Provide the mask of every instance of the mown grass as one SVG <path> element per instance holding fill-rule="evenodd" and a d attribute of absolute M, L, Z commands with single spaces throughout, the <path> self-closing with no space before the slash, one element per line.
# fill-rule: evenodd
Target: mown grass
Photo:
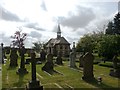
<path fill-rule="evenodd" d="M 74 89 L 85 88 L 97 88 L 101 89 L 112 88 L 118 88 L 119 80 L 118 78 L 113 77 L 109 76 L 109 74 L 110 68 L 97 65 L 98 64 L 94 65 L 94 76 L 96 80 L 89 82 L 87 82 L 81 79 L 83 74 L 81 69 L 76 70 L 72 69 L 67 65 L 69 65 L 69 61 L 63 61 L 63 66 L 61 66 L 55 65 L 54 68 L 57 72 L 60 72 L 60 74 L 56 73 L 50 76 L 50 75 L 42 71 L 41 69 L 44 64 L 45 63 L 37 65 L 36 64 L 37 70 L 37 77 L 40 81 L 40 83 L 44 88 L 45 89 L 55 88 L 59 88 L 61 87 L 65 89 L 76 88 Z M 26 69 L 30 72 L 28 74 L 22 75 L 17 75 L 16 72 L 18 70 L 19 66 L 15 68 L 10 68 L 9 65 L 9 61 L 8 59 L 5 65 L 2 65 L 2 88 L 17 88 L 16 90 L 19 88 L 25 88 L 28 83 L 31 79 L 31 65 L 26 65 Z M 102 80 L 102 84 L 98 84 L 97 81 L 96 81 L 99 76 L 101 76 L 103 81 Z M 80 63 L 76 62 L 77 67 L 80 65 L 78 64 Z M 19 57 L 18 64 L 20 64 L 20 59 Z"/>
<path fill-rule="evenodd" d="M 1 90 L 2 86 L 2 73 L 0 69 L 0 71 L 0 90 Z M 0 68 L 1 70 L 2 68 L 1 69 L 2 65 L 0 64 Z"/>

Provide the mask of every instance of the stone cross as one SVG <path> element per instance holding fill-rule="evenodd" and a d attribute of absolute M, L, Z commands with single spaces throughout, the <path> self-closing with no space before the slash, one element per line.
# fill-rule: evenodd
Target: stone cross
<path fill-rule="evenodd" d="M 76 53 L 75 42 L 73 42 L 73 46 L 72 51 L 70 54 L 70 67 L 72 68 L 76 68 L 75 62 L 76 58 Z"/>
<path fill-rule="evenodd" d="M 32 90 L 36 88 L 36 89 L 43 90 L 43 86 L 40 86 L 40 81 L 36 79 L 36 64 L 37 60 L 35 58 L 36 56 L 34 52 L 31 52 L 31 68 L 32 66 L 31 71 L 32 74 L 31 75 L 32 80 L 30 81 L 29 82 L 27 89 L 28 90 Z"/>
<path fill-rule="evenodd" d="M 89 80 L 94 79 L 93 70 L 93 63 L 94 57 L 92 53 L 88 52 L 83 56 L 83 75 L 82 79 L 85 80 Z"/>

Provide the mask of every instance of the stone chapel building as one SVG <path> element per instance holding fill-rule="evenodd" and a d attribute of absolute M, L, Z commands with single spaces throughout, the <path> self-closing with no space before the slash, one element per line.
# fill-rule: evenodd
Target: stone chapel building
<path fill-rule="evenodd" d="M 58 26 L 57 30 L 58 28 L 57 33 L 57 37 L 55 38 L 51 38 L 46 44 L 46 49 L 47 53 L 51 53 L 55 56 L 57 56 L 58 52 L 59 53 L 64 57 L 68 57 L 70 53 L 70 43 L 63 37 L 61 37 L 61 32 L 60 25 L 58 25 Z"/>

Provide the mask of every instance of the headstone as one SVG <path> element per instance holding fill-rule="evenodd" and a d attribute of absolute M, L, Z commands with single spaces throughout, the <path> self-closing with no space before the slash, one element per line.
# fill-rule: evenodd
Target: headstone
<path fill-rule="evenodd" d="M 24 74 L 28 73 L 27 69 L 25 67 L 25 58 L 24 54 L 26 53 L 24 45 L 20 50 L 21 60 L 20 67 L 17 72 L 17 74 Z"/>
<path fill-rule="evenodd" d="M 46 53 L 42 48 L 42 51 L 40 53 L 40 57 L 41 61 L 45 62 L 46 60 Z"/>
<path fill-rule="evenodd" d="M 70 62 L 70 67 L 72 68 L 76 68 L 75 62 L 76 58 L 76 51 L 75 46 L 75 42 L 73 42 L 73 45 L 72 52 L 70 52 L 70 58 L 69 56 Z"/>
<path fill-rule="evenodd" d="M 81 55 L 79 59 L 79 67 L 83 67 L 83 55 Z"/>
<path fill-rule="evenodd" d="M 63 65 L 62 60 L 61 53 L 59 52 L 56 59 L 56 64 L 61 65 Z"/>
<path fill-rule="evenodd" d="M 10 47 L 7 47 L 6 50 L 6 54 L 10 54 Z"/>
<path fill-rule="evenodd" d="M 119 61 L 117 57 L 117 56 L 116 54 L 113 58 L 113 69 L 110 70 L 110 74 L 108 75 L 120 78 L 120 63 L 118 66 L 118 62 L 119 64 L 120 62 L 117 61 Z"/>
<path fill-rule="evenodd" d="M 4 60 L 3 49 L 3 43 L 1 43 L 2 55 L 2 64 L 4 64 Z"/>
<path fill-rule="evenodd" d="M 43 90 L 43 86 L 40 86 L 40 81 L 36 79 L 36 61 L 35 56 L 36 56 L 34 52 L 32 52 L 31 55 L 31 68 L 32 66 L 31 70 L 32 74 L 31 76 L 32 80 L 30 81 L 29 82 L 27 89 L 27 90 L 31 90 L 36 89 Z"/>
<path fill-rule="evenodd" d="M 0 65 L 2 62 L 2 47 L 0 45 Z"/>
<path fill-rule="evenodd" d="M 54 71 L 53 68 L 54 67 L 53 60 L 53 55 L 52 54 L 48 54 L 47 57 L 47 61 L 43 67 L 42 68 L 43 71 L 50 72 Z"/>
<path fill-rule="evenodd" d="M 14 67 L 18 66 L 17 60 L 18 60 L 17 50 L 14 48 L 11 49 L 10 60 L 10 67 Z"/>
<path fill-rule="evenodd" d="M 25 64 L 30 64 L 31 58 L 27 58 L 25 62 Z"/>
<path fill-rule="evenodd" d="M 85 80 L 90 80 L 94 79 L 93 70 L 93 63 L 94 57 L 92 53 L 91 52 L 87 52 L 83 57 L 83 75 L 82 79 Z"/>

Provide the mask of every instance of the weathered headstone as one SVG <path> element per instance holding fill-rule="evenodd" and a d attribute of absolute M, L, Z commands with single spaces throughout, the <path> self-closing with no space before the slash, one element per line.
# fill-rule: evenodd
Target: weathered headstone
<path fill-rule="evenodd" d="M 56 64 L 61 65 L 63 65 L 62 60 L 61 53 L 59 52 L 56 59 Z"/>
<path fill-rule="evenodd" d="M 110 74 L 108 75 L 120 78 L 120 64 L 118 66 L 118 63 L 120 63 L 118 59 L 117 56 L 116 54 L 113 58 L 113 69 L 110 70 Z"/>
<path fill-rule="evenodd" d="M 36 79 L 36 61 L 35 56 L 36 56 L 34 52 L 32 52 L 31 55 L 31 68 L 32 66 L 31 70 L 32 74 L 31 75 L 32 80 L 30 81 L 29 82 L 27 89 L 27 90 L 31 90 L 36 89 L 43 90 L 43 86 L 40 85 L 40 81 Z"/>
<path fill-rule="evenodd" d="M 94 57 L 92 53 L 88 52 L 83 56 L 83 75 L 82 79 L 85 80 L 90 80 L 94 79 L 93 70 L 93 63 Z"/>
<path fill-rule="evenodd" d="M 18 59 L 17 50 L 14 48 L 11 49 L 10 60 L 10 65 L 8 66 L 13 67 L 19 66 L 18 65 L 17 61 Z"/>
<path fill-rule="evenodd" d="M 81 55 L 79 59 L 79 67 L 83 67 L 83 55 Z"/>
<path fill-rule="evenodd" d="M 24 54 L 26 53 L 24 46 L 20 49 L 21 60 L 20 67 L 17 72 L 17 74 L 24 74 L 28 73 L 27 69 L 25 67 L 25 58 Z"/>
<path fill-rule="evenodd" d="M 42 51 L 40 53 L 40 57 L 41 61 L 45 62 L 46 60 L 46 53 L 42 48 Z"/>
<path fill-rule="evenodd" d="M 2 55 L 2 64 L 4 64 L 4 60 L 3 49 L 3 43 L 1 43 Z"/>
<path fill-rule="evenodd" d="M 6 54 L 10 54 L 10 47 L 7 47 L 6 50 Z"/>
<path fill-rule="evenodd" d="M 70 52 L 70 58 L 69 56 L 70 62 L 70 67 L 72 68 L 76 68 L 75 59 L 76 61 L 76 53 L 75 42 L 73 42 L 73 45 L 72 52 Z"/>
<path fill-rule="evenodd" d="M 52 54 L 48 54 L 47 57 L 47 61 L 43 67 L 42 68 L 43 71 L 50 72 L 54 71 L 53 68 L 54 67 L 53 60 L 53 55 Z"/>
<path fill-rule="evenodd" d="M 0 64 L 2 64 L 2 47 L 0 45 Z"/>

